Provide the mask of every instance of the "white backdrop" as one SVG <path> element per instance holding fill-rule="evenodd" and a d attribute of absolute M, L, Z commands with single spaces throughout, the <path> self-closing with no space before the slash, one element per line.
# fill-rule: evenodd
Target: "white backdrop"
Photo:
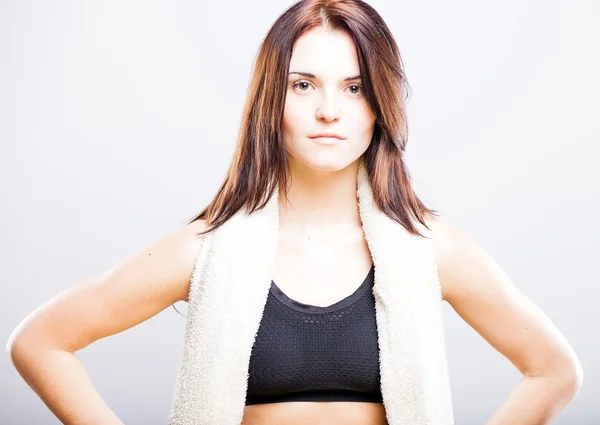
<path fill-rule="evenodd" d="M 99 272 L 184 223 L 209 201 L 221 182 L 232 155 L 252 63 L 265 32 L 291 1 L 188 2 L 184 1 L 0 0 L 0 183 L 1 199 L 0 336 L 4 340 L 26 314 L 66 287 Z M 423 200 L 468 233 L 498 261 L 517 286 L 546 312 L 573 345 L 583 364 L 585 379 L 581 392 L 553 423 L 575 425 L 600 424 L 597 401 L 600 388 L 598 329 L 600 318 L 597 261 L 600 232 L 595 214 L 599 207 L 600 71 L 600 3 L 593 1 L 390 1 L 369 1 L 385 19 L 398 42 L 412 90 L 408 105 L 410 131 L 407 162 Z M 97 389 L 125 423 L 165 424 L 183 341 L 184 318 L 170 308 L 137 327 L 95 343 L 78 353 Z M 517 370 L 445 304 L 446 337 L 457 424 L 482 424 L 500 406 L 521 378 Z M 7 355 L 0 360 L 0 424 L 54 424 L 59 423 L 15 371 Z"/>

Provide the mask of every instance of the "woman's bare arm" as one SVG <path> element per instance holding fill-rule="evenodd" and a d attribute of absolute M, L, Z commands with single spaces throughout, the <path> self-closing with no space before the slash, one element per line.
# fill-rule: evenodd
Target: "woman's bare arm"
<path fill-rule="evenodd" d="M 7 343 L 7 350 L 16 369 L 26 382 L 60 421 L 65 424 L 122 424 L 94 388 L 81 364 L 74 353 L 100 339 L 126 330 L 154 316 L 177 301 L 187 301 L 190 278 L 203 238 L 195 234 L 206 229 L 205 221 L 196 221 L 173 232 L 126 258 L 102 274 L 69 287 L 33 311 L 15 328 Z"/>
<path fill-rule="evenodd" d="M 580 360 L 571 345 L 549 317 L 541 309 L 522 293 L 496 261 L 484 249 L 453 223 L 438 218 L 429 222 L 433 231 L 435 251 L 443 297 L 464 320 L 522 373 L 523 379 L 501 407 L 486 424 L 536 425 L 549 424 L 553 419 L 578 393 L 583 383 L 583 370 Z"/>

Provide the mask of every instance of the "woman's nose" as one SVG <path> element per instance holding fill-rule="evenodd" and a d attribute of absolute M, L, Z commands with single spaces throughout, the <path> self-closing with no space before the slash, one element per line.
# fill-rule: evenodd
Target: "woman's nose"
<path fill-rule="evenodd" d="M 335 94 L 323 94 L 319 100 L 319 103 L 317 107 L 316 114 L 317 119 L 327 121 L 332 121 L 340 118 L 339 107 L 337 99 Z"/>

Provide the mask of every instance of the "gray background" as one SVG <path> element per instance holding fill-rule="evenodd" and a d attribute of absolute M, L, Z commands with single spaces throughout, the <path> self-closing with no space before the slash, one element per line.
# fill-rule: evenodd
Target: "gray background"
<path fill-rule="evenodd" d="M 179 226 L 206 205 L 219 186 L 232 155 L 251 66 L 261 40 L 275 19 L 292 1 L 223 2 L 185 1 L 49 1 L 5 0 L 0 2 L 0 185 L 1 197 L 0 340 L 6 341 L 11 331 L 30 311 L 65 288 L 102 271 L 128 255 Z M 600 423 L 599 395 L 598 294 L 597 251 L 600 235 L 597 219 L 600 173 L 598 165 L 600 74 L 598 51 L 600 7 L 596 1 L 378 1 L 370 2 L 387 21 L 401 49 L 412 91 L 408 105 L 410 132 L 407 160 L 420 196 L 447 219 L 453 221 L 495 257 L 517 286 L 547 313 L 572 344 L 584 365 L 585 379 L 581 392 L 553 423 L 578 425 Z M 184 318 L 170 308 L 142 324 L 77 352 L 99 392 L 126 423 L 164 424 L 168 414 L 184 332 Z M 482 424 L 500 406 L 519 381 L 520 373 L 445 304 L 446 337 L 457 424 Z M 6 355 L 0 358 L 0 424 L 56 424 L 57 420 L 18 375 Z"/>

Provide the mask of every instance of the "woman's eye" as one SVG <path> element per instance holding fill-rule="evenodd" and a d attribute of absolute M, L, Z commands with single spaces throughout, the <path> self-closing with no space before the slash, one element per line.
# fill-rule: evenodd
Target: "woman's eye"
<path fill-rule="evenodd" d="M 306 91 L 310 86 L 310 84 L 308 82 L 302 81 L 294 84 L 293 87 L 297 87 L 301 89 L 301 91 Z"/>
<path fill-rule="evenodd" d="M 356 84 L 349 86 L 353 94 L 359 94 L 362 89 L 362 87 L 360 85 Z M 353 87 L 356 90 L 352 90 Z"/>

